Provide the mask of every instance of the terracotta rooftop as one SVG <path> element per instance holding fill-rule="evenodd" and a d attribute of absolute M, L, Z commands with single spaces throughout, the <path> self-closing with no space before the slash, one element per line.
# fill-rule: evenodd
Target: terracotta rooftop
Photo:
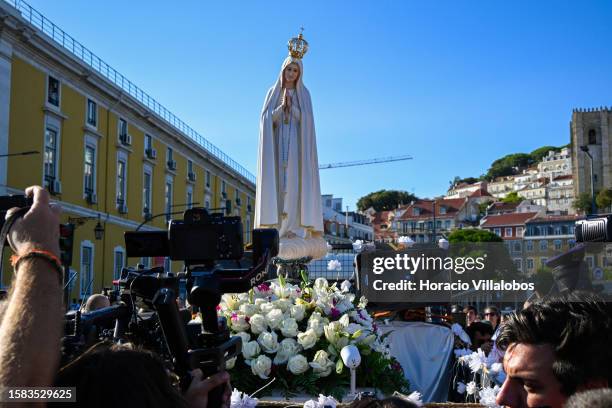
<path fill-rule="evenodd" d="M 529 220 L 538 214 L 535 212 L 529 212 L 525 213 L 512 213 L 508 214 L 492 215 L 486 216 L 480 226 L 486 228 L 502 226 L 523 225 Z"/>
<path fill-rule="evenodd" d="M 553 180 L 565 180 L 572 179 L 573 177 L 572 173 L 567 175 L 561 175 L 556 177 L 555 176 Z"/>
<path fill-rule="evenodd" d="M 548 216 L 534 218 L 528 221 L 528 223 L 539 223 L 554 222 L 571 221 L 575 221 L 580 220 L 586 218 L 581 215 L 546 215 Z"/>
<path fill-rule="evenodd" d="M 433 206 L 434 200 L 418 200 L 409 205 L 399 219 L 402 220 L 413 220 L 428 219 L 433 217 Z M 450 218 L 455 217 L 456 213 L 459 212 L 466 202 L 466 198 L 457 198 L 453 199 L 435 199 L 436 218 Z M 419 215 L 414 215 L 412 211 L 417 207 L 419 210 Z M 446 209 L 445 214 L 440 212 L 443 207 Z"/>

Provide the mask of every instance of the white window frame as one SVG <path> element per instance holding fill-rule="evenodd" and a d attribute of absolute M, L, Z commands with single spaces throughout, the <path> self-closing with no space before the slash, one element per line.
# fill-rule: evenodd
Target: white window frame
<path fill-rule="evenodd" d="M 493 230 L 494 234 L 498 235 L 499 237 L 503 236 L 500 234 L 502 233 L 501 228 L 494 228 Z"/>
<path fill-rule="evenodd" d="M 533 258 L 527 258 L 526 261 L 526 269 L 529 270 L 533 270 L 535 265 L 534 260 Z"/>
<path fill-rule="evenodd" d="M 80 268 L 79 275 L 79 298 L 84 299 L 85 295 L 90 296 L 93 292 L 94 288 L 95 274 L 94 268 L 95 266 L 95 246 L 91 241 L 87 240 L 82 240 L 80 247 L 80 255 L 79 264 Z M 90 270 L 91 274 L 90 279 L 85 283 L 85 288 L 83 280 L 85 278 L 83 268 L 83 258 L 84 248 L 87 248 L 91 250 L 90 265 Z M 87 293 L 83 290 L 87 289 L 87 285 L 89 290 Z"/>
<path fill-rule="evenodd" d="M 98 103 L 93 99 L 88 97 L 87 99 L 86 97 L 86 118 L 85 122 L 86 126 L 87 126 L 93 129 L 97 129 L 99 114 L 98 116 L 99 111 L 98 110 Z M 94 122 L 93 124 L 89 122 L 90 116 L 90 103 L 93 103 L 95 107 L 94 114 Z"/>
<path fill-rule="evenodd" d="M 173 186 L 174 182 L 173 178 L 171 176 L 167 176 L 165 180 L 164 189 L 164 211 L 166 214 L 166 218 L 168 221 L 171 217 L 170 212 L 172 212 L 172 207 L 174 199 L 174 190 Z M 169 191 L 170 195 L 166 190 L 168 184 L 170 185 Z"/>
<path fill-rule="evenodd" d="M 193 207 L 193 187 L 191 186 L 187 186 L 186 191 L 186 200 L 187 208 L 190 209 Z"/>
<path fill-rule="evenodd" d="M 143 165 L 143 178 L 142 211 L 142 215 L 145 216 L 145 212 L 144 210 L 146 207 L 146 198 L 148 198 L 149 204 L 148 210 L 150 215 L 154 214 L 153 213 L 152 205 L 153 203 L 153 168 L 149 165 Z M 149 186 L 148 197 L 146 197 L 145 190 L 145 183 L 147 173 L 149 176 L 150 185 Z"/>
<path fill-rule="evenodd" d="M 91 147 L 94 151 L 93 164 L 93 185 L 92 190 L 93 194 L 97 194 L 97 166 L 98 142 L 97 138 L 89 135 L 85 135 L 84 143 L 85 147 L 83 154 L 83 198 L 86 198 L 86 193 L 85 170 L 85 152 L 87 147 Z"/>
<path fill-rule="evenodd" d="M 504 236 L 507 237 L 511 237 L 513 236 L 512 232 L 512 227 L 505 227 L 504 230 Z"/>
<path fill-rule="evenodd" d="M 548 240 L 544 239 L 539 241 L 539 250 L 542 251 L 548 251 Z"/>
<path fill-rule="evenodd" d="M 128 128 L 129 130 L 129 125 L 127 120 L 122 117 L 119 117 L 118 122 L 117 135 L 118 133 L 118 139 L 119 141 L 123 135 L 127 136 L 129 133 Z M 122 123 L 125 123 L 125 134 L 123 134 L 121 133 L 122 127 Z"/>
<path fill-rule="evenodd" d="M 146 153 L 147 149 L 153 149 L 153 137 L 149 133 L 145 133 L 144 138 L 144 152 L 146 156 Z M 150 144 L 148 147 L 147 144 L 147 140 L 150 140 Z"/>
<path fill-rule="evenodd" d="M 119 162 L 122 161 L 125 163 L 125 170 L 123 188 L 122 195 L 123 193 L 123 204 L 127 207 L 128 175 L 128 156 L 125 151 L 120 150 L 117 151 L 116 172 L 116 192 L 115 207 L 119 209 L 119 193 L 120 189 L 119 176 Z"/>
<path fill-rule="evenodd" d="M 523 237 L 524 233 L 524 228 L 522 227 L 516 227 L 516 237 Z"/>
<path fill-rule="evenodd" d="M 117 271 L 117 255 L 119 252 L 122 256 L 122 267 L 123 269 L 126 265 L 126 253 L 125 249 L 121 246 L 116 246 L 113 250 L 113 280 L 116 280 L 120 278 L 121 270 Z"/>
<path fill-rule="evenodd" d="M 45 105 L 48 106 L 54 107 L 55 109 L 59 110 L 61 106 L 61 91 L 62 83 L 60 79 L 55 76 L 48 74 L 46 80 Z M 50 78 L 57 80 L 58 84 L 58 104 L 56 105 L 54 104 L 49 101 L 49 88 Z"/>
<path fill-rule="evenodd" d="M 61 134 L 60 130 L 61 128 L 61 124 L 59 120 L 48 115 L 46 118 L 43 135 L 43 146 L 46 151 L 47 144 L 46 137 L 47 130 L 51 130 L 55 133 L 56 137 L 55 144 L 55 156 L 54 173 L 52 176 L 54 180 L 59 181 L 60 168 L 59 170 L 61 159 Z M 44 152 L 43 153 L 42 183 L 41 185 L 45 186 L 45 179 Z"/>

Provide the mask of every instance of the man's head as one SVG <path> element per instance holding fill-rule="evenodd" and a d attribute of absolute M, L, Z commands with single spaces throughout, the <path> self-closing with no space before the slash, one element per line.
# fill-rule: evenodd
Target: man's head
<path fill-rule="evenodd" d="M 497 398 L 497 404 L 513 407 L 540 407 L 561 408 L 569 396 L 580 390 L 592 388 L 606 387 L 610 382 L 612 363 L 612 349 L 608 344 L 612 328 L 612 319 L 606 303 L 591 295 L 571 294 L 565 296 L 539 300 L 517 314 L 513 315 L 505 322 L 496 343 L 500 349 L 505 350 L 504 365 L 507 377 Z"/>
<path fill-rule="evenodd" d="M 568 399 L 565 408 L 607 408 L 612 407 L 612 389 L 608 388 L 603 389 L 595 389 L 577 393 Z"/>
<path fill-rule="evenodd" d="M 499 325 L 500 321 L 500 315 L 498 310 L 497 307 L 493 306 L 487 306 L 484 311 L 483 315 L 485 320 L 491 323 L 492 327 L 495 329 Z"/>
<path fill-rule="evenodd" d="M 472 342 L 472 344 L 475 348 L 479 348 L 485 343 L 490 341 L 493 334 L 492 326 L 488 323 L 480 322 L 473 322 L 466 330 L 467 334 L 469 335 Z"/>
<path fill-rule="evenodd" d="M 110 306 L 110 301 L 105 295 L 101 294 L 94 294 L 88 298 L 87 301 L 82 310 L 82 312 L 89 312 L 97 310 L 106 307 Z"/>
<path fill-rule="evenodd" d="M 475 307 L 473 306 L 466 306 L 463 310 L 463 311 L 466 315 L 466 321 L 467 327 L 476 321 L 478 317 L 477 313 L 478 313 Z"/>

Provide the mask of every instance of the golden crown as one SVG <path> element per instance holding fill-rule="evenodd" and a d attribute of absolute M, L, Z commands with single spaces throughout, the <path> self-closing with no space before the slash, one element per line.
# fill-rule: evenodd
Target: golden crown
<path fill-rule="evenodd" d="M 308 42 L 304 40 L 302 32 L 296 37 L 291 38 L 288 42 L 288 47 L 289 53 L 293 58 L 302 59 L 305 54 L 307 53 L 308 49 Z M 303 27 L 302 30 L 303 32 Z"/>

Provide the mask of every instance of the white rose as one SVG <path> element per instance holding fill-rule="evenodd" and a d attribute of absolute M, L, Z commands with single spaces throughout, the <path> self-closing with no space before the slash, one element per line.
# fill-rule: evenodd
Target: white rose
<path fill-rule="evenodd" d="M 342 328 L 342 324 L 339 322 L 332 322 L 325 326 L 324 327 L 325 338 L 332 344 L 336 345 L 340 339 L 340 335 L 339 332 L 340 332 Z"/>
<path fill-rule="evenodd" d="M 226 361 L 225 366 L 226 370 L 230 370 L 233 368 L 234 368 L 237 358 L 238 357 L 234 357 Z"/>
<path fill-rule="evenodd" d="M 269 303 L 267 299 L 261 298 L 256 298 L 254 303 L 255 305 L 258 310 L 261 310 L 261 306 L 265 304 Z"/>
<path fill-rule="evenodd" d="M 286 337 L 294 337 L 297 335 L 298 329 L 298 325 L 295 319 L 293 318 L 289 318 L 282 321 L 280 328 L 281 333 Z"/>
<path fill-rule="evenodd" d="M 295 304 L 297 305 L 292 305 L 289 310 L 291 317 L 292 317 L 298 322 L 303 320 L 304 318 L 306 309 L 304 305 L 300 304 Z"/>
<path fill-rule="evenodd" d="M 309 369 L 309 365 L 307 359 L 301 353 L 289 358 L 287 365 L 288 370 L 294 374 L 298 375 L 304 373 Z"/>
<path fill-rule="evenodd" d="M 349 292 L 351 287 L 351 283 L 347 280 L 346 280 L 342 282 L 341 287 L 341 291 L 344 292 Z"/>
<path fill-rule="evenodd" d="M 251 369 L 253 374 L 258 376 L 263 379 L 267 379 L 271 371 L 272 361 L 270 358 L 264 355 L 260 355 L 256 359 L 251 361 Z"/>
<path fill-rule="evenodd" d="M 323 350 L 318 350 L 315 355 L 312 362 L 308 364 L 313 368 L 314 373 L 315 373 L 320 377 L 325 377 L 331 374 L 332 368 L 336 364 L 328 358 L 328 353 Z"/>
<path fill-rule="evenodd" d="M 316 332 L 312 329 L 308 329 L 306 332 L 302 333 L 298 333 L 297 338 L 298 338 L 298 342 L 305 350 L 311 348 L 315 345 L 318 340 L 318 336 Z"/>
<path fill-rule="evenodd" d="M 276 353 L 279 347 L 278 338 L 276 333 L 272 331 L 273 332 L 266 332 L 261 333 L 258 337 L 258 342 L 264 352 L 269 353 Z"/>
<path fill-rule="evenodd" d="M 339 323 L 345 328 L 349 326 L 350 320 L 348 314 L 345 314 L 339 319 Z"/>
<path fill-rule="evenodd" d="M 328 286 L 328 281 L 324 278 L 317 278 L 314 283 L 313 287 L 316 289 L 327 289 L 329 285 Z"/>
<path fill-rule="evenodd" d="M 280 309 L 283 313 L 287 311 L 290 307 L 292 303 L 291 300 L 287 299 L 280 299 L 273 302 L 275 306 L 276 307 Z"/>
<path fill-rule="evenodd" d="M 276 308 L 274 304 L 270 302 L 265 302 L 267 303 L 262 303 L 260 306 L 261 313 L 265 315 L 269 314 L 268 313 Z"/>
<path fill-rule="evenodd" d="M 268 312 L 266 316 L 266 320 L 268 324 L 271 329 L 278 329 L 282 323 L 284 318 L 284 315 L 281 309 L 274 309 L 269 312 Z"/>
<path fill-rule="evenodd" d="M 279 349 L 274 359 L 274 364 L 278 365 L 287 363 L 288 359 L 297 354 L 301 349 L 296 340 L 290 338 L 286 338 L 280 342 Z"/>
<path fill-rule="evenodd" d="M 326 319 L 321 318 L 321 317 L 320 313 L 316 312 L 314 312 L 309 319 L 308 322 L 307 328 L 310 329 L 314 330 L 316 332 L 317 336 L 321 336 L 322 335 L 324 331 L 324 327 L 328 320 Z"/>
<path fill-rule="evenodd" d="M 256 314 L 251 317 L 249 322 L 251 327 L 251 330 L 253 334 L 259 334 L 267 330 L 267 324 L 266 319 L 263 315 L 259 314 Z"/>
<path fill-rule="evenodd" d="M 242 344 L 247 344 L 245 343 L 249 342 L 251 337 L 250 334 L 242 331 L 234 334 L 236 336 L 241 337 L 242 341 Z"/>
<path fill-rule="evenodd" d="M 250 318 L 251 317 L 255 314 L 257 313 L 258 309 L 254 304 L 245 303 L 240 306 L 239 310 L 245 315 Z"/>
<path fill-rule="evenodd" d="M 246 316 L 242 314 L 239 314 L 231 316 L 230 321 L 231 328 L 235 331 L 239 332 L 243 331 L 247 331 L 250 327 L 248 322 L 246 320 Z"/>
<path fill-rule="evenodd" d="M 260 352 L 260 347 L 257 341 L 251 341 L 242 345 L 242 353 L 244 358 L 248 360 L 248 359 L 252 359 L 257 356 Z"/>
<path fill-rule="evenodd" d="M 232 294 L 224 294 L 221 300 L 222 308 L 225 308 L 224 307 L 229 310 L 236 310 L 240 307 L 240 303 L 237 296 Z"/>

